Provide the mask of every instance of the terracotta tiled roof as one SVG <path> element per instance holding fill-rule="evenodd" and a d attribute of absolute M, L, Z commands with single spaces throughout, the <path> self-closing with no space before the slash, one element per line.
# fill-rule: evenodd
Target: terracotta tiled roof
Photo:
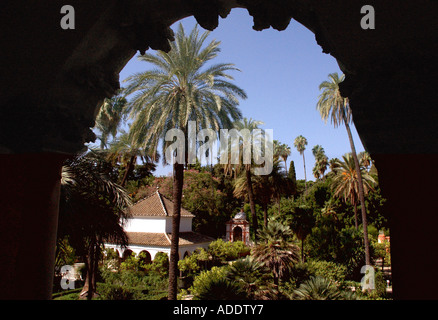
<path fill-rule="evenodd" d="M 164 246 L 170 246 L 171 234 L 159 233 L 128 232 L 127 233 L 130 245 L 141 245 Z M 200 243 L 210 242 L 216 240 L 212 238 L 195 232 L 180 232 L 179 245 L 188 245 Z"/>
<path fill-rule="evenodd" d="M 148 197 L 144 199 L 139 201 L 129 209 L 133 217 L 146 216 L 173 216 L 173 202 L 168 199 L 161 194 L 157 191 Z M 181 207 L 181 217 L 194 217 L 194 215 L 185 209 Z"/>

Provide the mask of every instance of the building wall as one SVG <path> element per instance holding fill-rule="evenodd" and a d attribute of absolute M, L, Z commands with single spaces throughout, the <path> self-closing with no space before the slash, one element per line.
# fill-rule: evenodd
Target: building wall
<path fill-rule="evenodd" d="M 166 218 L 158 217 L 157 218 L 151 217 L 135 217 L 137 218 L 132 218 L 128 220 L 124 228 L 125 232 L 141 232 L 162 233 L 166 232 Z"/>
<path fill-rule="evenodd" d="M 128 220 L 124 228 L 125 232 L 136 232 L 167 233 L 171 233 L 172 229 L 172 217 L 136 217 Z M 188 232 L 192 231 L 192 218 L 188 217 L 181 217 L 180 224 L 180 232 Z"/>
<path fill-rule="evenodd" d="M 120 257 L 123 257 L 124 250 L 130 250 L 137 255 L 142 251 L 148 251 L 151 256 L 151 259 L 154 260 L 155 256 L 158 252 L 163 252 L 170 256 L 170 245 L 167 247 L 149 246 L 143 245 L 145 246 L 139 245 L 129 245 L 126 249 L 122 249 L 122 248 L 116 245 L 110 244 L 105 244 L 105 248 L 111 248 L 117 250 Z M 182 259 L 184 258 L 184 254 L 187 252 L 191 255 L 196 249 L 201 248 L 207 249 L 210 243 L 199 243 L 201 244 L 185 245 L 179 247 L 179 258 Z"/>

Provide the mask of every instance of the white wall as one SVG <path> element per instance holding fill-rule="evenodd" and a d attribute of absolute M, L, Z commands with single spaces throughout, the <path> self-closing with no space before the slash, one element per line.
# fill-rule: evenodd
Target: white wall
<path fill-rule="evenodd" d="M 172 217 L 136 217 L 128 220 L 124 228 L 125 232 L 141 232 L 164 233 L 171 233 L 172 229 Z M 192 231 L 192 218 L 188 217 L 181 217 L 180 222 L 180 232 L 188 232 Z"/>
<path fill-rule="evenodd" d="M 133 218 L 128 220 L 124 228 L 125 232 L 143 232 L 162 233 L 166 232 L 166 219 L 161 217 L 154 218 L 150 217 L 145 218 L 141 217 L 136 217 L 138 218 Z"/>
<path fill-rule="evenodd" d="M 186 217 L 181 217 L 180 222 L 180 232 L 188 232 L 192 231 L 192 218 Z M 173 218 L 169 217 L 167 219 L 166 231 L 167 233 L 171 233 L 172 229 L 172 219 Z"/>

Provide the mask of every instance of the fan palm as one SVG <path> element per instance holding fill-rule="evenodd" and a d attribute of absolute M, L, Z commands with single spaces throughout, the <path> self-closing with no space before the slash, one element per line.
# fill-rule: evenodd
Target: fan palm
<path fill-rule="evenodd" d="M 183 131 L 186 139 L 185 148 L 188 148 L 187 143 L 188 121 L 196 121 L 198 127 L 210 128 L 218 132 L 220 128 L 232 128 L 232 122 L 241 118 L 241 113 L 237 106 L 240 98 L 246 98 L 245 92 L 240 88 L 229 81 L 234 79 L 227 72 L 237 70 L 233 64 L 227 63 L 216 64 L 206 67 L 207 62 L 215 58 L 220 51 L 219 42 L 214 40 L 204 47 L 203 46 L 209 32 L 200 35 L 196 26 L 187 36 L 180 23 L 174 42 L 170 42 L 171 50 L 167 53 L 158 50 L 156 55 L 146 53 L 138 59 L 153 65 L 153 69 L 140 73 L 135 74 L 128 78 L 129 84 L 126 89 L 126 94 L 134 94 L 133 98 L 128 105 L 128 110 L 133 121 L 130 130 L 130 138 L 137 147 L 148 147 L 153 151 L 158 150 L 158 143 L 162 144 L 162 155 L 166 154 L 165 150 L 172 142 L 166 141 L 165 136 L 168 131 L 175 128 Z M 176 300 L 178 248 L 180 213 L 182 194 L 184 164 L 187 163 L 187 151 L 183 160 L 176 158 L 173 165 L 174 172 L 173 181 L 173 197 L 174 205 L 169 273 L 169 299 Z"/>
<path fill-rule="evenodd" d="M 300 287 L 293 292 L 293 298 L 297 300 L 345 300 L 342 294 L 333 282 L 324 278 L 320 277 L 312 277 L 300 285 Z"/>
<path fill-rule="evenodd" d="M 274 284 L 278 285 L 280 279 L 289 273 L 294 263 L 296 263 L 299 259 L 299 249 L 296 245 L 292 243 L 292 238 L 293 234 L 290 228 L 276 221 L 270 221 L 267 228 L 260 230 L 259 235 L 260 242 L 252 249 L 252 255 L 256 261 L 258 261 L 264 265 L 270 270 L 271 270 L 274 278 Z"/>
<path fill-rule="evenodd" d="M 245 290 L 249 299 L 254 300 L 265 300 L 273 297 L 275 290 L 273 290 L 267 281 L 267 271 L 263 265 L 250 256 L 248 256 L 232 263 L 228 271 L 226 278 L 233 283 L 239 283 Z"/>
<path fill-rule="evenodd" d="M 290 221 L 290 226 L 291 228 L 297 236 L 297 237 L 301 242 L 301 260 L 304 264 L 304 242 L 306 238 L 311 232 L 312 229 L 315 224 L 315 219 L 313 213 L 311 209 L 305 206 L 297 206 L 292 213 Z"/>
<path fill-rule="evenodd" d="M 317 103 L 317 109 L 325 122 L 330 118 L 335 128 L 341 124 L 344 124 L 348 135 L 358 180 L 359 196 L 364 233 L 365 253 L 365 260 L 367 265 L 370 265 L 370 257 L 367 224 L 366 210 L 365 205 L 364 190 L 362 179 L 360 172 L 360 167 L 354 143 L 349 125 L 352 121 L 352 115 L 348 99 L 341 96 L 339 88 L 339 84 L 344 80 L 344 75 L 340 76 L 336 73 L 332 73 L 328 76 L 330 80 L 322 82 L 319 86 L 319 90 L 322 90 Z"/>
<path fill-rule="evenodd" d="M 305 184 L 305 189 L 307 189 L 306 169 L 304 152 L 306 148 L 307 143 L 307 139 L 301 135 L 300 135 L 294 139 L 294 145 L 298 152 L 302 155 L 303 159 L 304 172 Z"/>
<path fill-rule="evenodd" d="M 333 178 L 332 186 L 335 196 L 342 198 L 346 201 L 348 200 L 354 207 L 355 225 L 356 231 L 358 228 L 357 205 L 359 196 L 359 180 L 357 174 L 353 157 L 351 153 L 349 153 L 343 156 L 343 161 L 338 160 L 337 167 L 334 169 L 336 174 Z M 364 193 L 366 194 L 373 189 L 373 186 L 376 182 L 372 176 L 368 174 L 363 165 L 360 169 L 361 181 L 362 179 Z"/>

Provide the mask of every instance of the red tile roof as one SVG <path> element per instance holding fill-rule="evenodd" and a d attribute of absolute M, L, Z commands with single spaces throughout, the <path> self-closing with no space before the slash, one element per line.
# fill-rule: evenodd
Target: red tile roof
<path fill-rule="evenodd" d="M 157 191 L 148 197 L 143 199 L 139 201 L 129 209 L 133 217 L 158 216 L 173 216 L 173 202 L 165 197 Z M 192 213 L 185 209 L 181 207 L 181 217 L 195 217 Z"/>

